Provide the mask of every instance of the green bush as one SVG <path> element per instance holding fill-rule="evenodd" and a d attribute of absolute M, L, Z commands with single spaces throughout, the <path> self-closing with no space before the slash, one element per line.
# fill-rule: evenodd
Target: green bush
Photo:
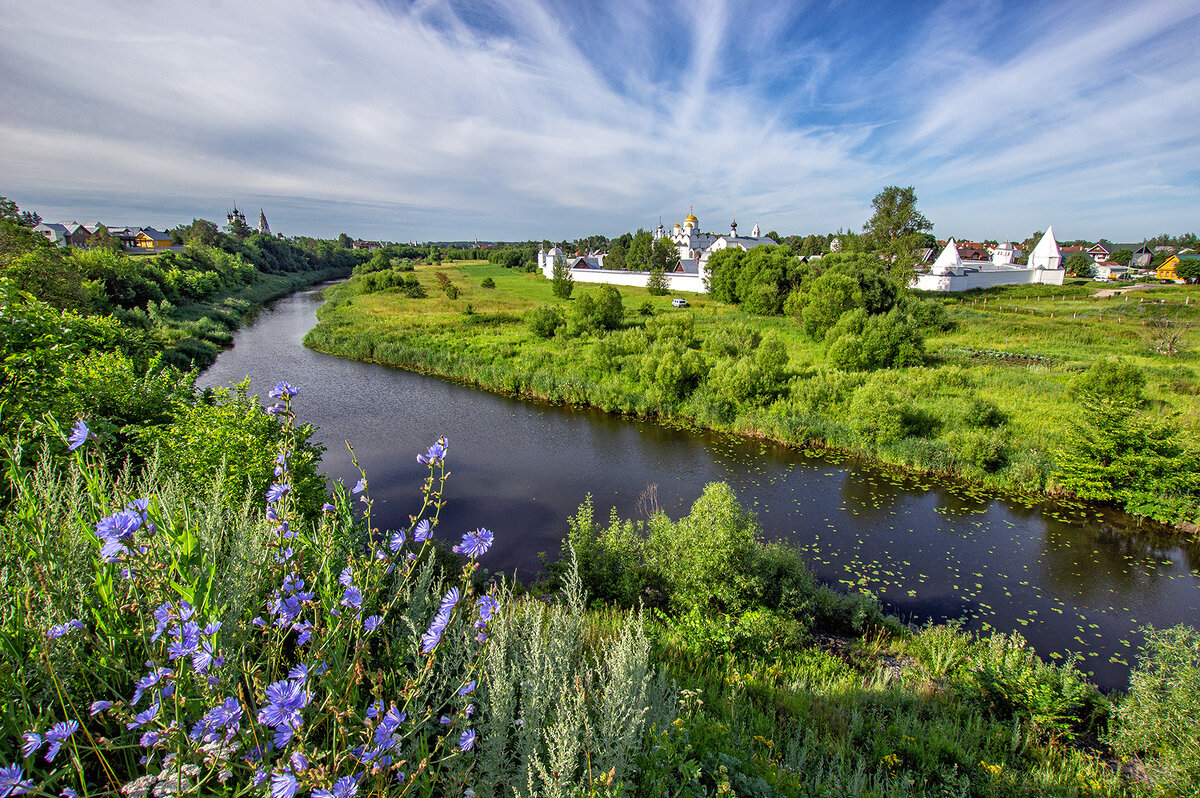
<path fill-rule="evenodd" d="M 566 322 L 560 307 L 552 305 L 543 305 L 526 312 L 525 321 L 533 333 L 539 337 L 546 338 L 552 337 L 555 333 Z"/>
<path fill-rule="evenodd" d="M 898 441 L 908 434 L 908 416 L 912 413 L 908 403 L 889 387 L 877 382 L 871 382 L 856 391 L 851 399 L 847 415 L 850 427 L 869 445 L 881 446 Z"/>
<path fill-rule="evenodd" d="M 488 289 L 494 289 L 496 286 L 494 280 L 490 277 L 486 277 L 481 283 L 481 287 Z"/>
<path fill-rule="evenodd" d="M 1143 392 L 1146 382 L 1145 374 L 1136 366 L 1120 359 L 1102 359 L 1096 361 L 1084 372 L 1072 379 L 1069 389 L 1071 395 L 1082 401 L 1108 400 L 1125 407 L 1133 408 L 1141 406 L 1144 402 Z"/>
<path fill-rule="evenodd" d="M 1050 739 L 1072 740 L 1084 731 L 1090 731 L 1106 710 L 1105 702 L 1099 691 L 1074 667 L 1079 658 L 1073 654 L 1057 667 L 1041 662 L 1020 633 L 1008 634 L 997 633 L 979 643 L 973 658 L 972 680 L 967 690 L 968 697 L 1002 720 L 1020 718 L 1030 723 L 1036 730 Z"/>
<path fill-rule="evenodd" d="M 1200 741 L 1195 732 L 1200 726 L 1200 632 L 1184 625 L 1164 630 L 1150 629 L 1131 678 L 1129 692 L 1119 703 L 1114 713 L 1114 729 L 1109 741 L 1118 755 L 1126 759 L 1136 757 L 1141 758 L 1146 775 L 1155 789 L 1166 795 L 1193 795 L 1200 782 Z"/>

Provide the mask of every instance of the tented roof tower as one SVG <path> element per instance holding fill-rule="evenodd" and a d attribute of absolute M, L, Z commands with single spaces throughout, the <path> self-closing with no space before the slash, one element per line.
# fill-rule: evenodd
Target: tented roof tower
<path fill-rule="evenodd" d="M 951 238 L 934 263 L 931 268 L 931 274 L 938 275 L 951 275 L 955 274 L 955 269 L 962 271 L 963 265 L 957 247 L 955 240 Z"/>
<path fill-rule="evenodd" d="M 1050 226 L 1031 252 L 1028 263 L 1029 268 L 1056 269 L 1062 268 L 1062 258 L 1061 251 L 1054 236 L 1052 226 Z"/>

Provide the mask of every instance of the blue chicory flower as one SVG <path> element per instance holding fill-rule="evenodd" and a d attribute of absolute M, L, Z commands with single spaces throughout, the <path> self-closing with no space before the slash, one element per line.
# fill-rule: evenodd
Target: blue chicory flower
<path fill-rule="evenodd" d="M 460 751 L 466 752 L 472 750 L 476 740 L 476 732 L 472 729 L 468 729 L 460 735 L 458 746 Z"/>
<path fill-rule="evenodd" d="M 399 551 L 406 544 L 406 537 L 405 532 L 401 530 L 393 533 L 390 539 L 389 548 L 394 553 Z"/>
<path fill-rule="evenodd" d="M 4 798 L 12 798 L 27 793 L 34 788 L 32 780 L 24 778 L 23 767 L 15 764 L 0 769 L 0 795 Z"/>
<path fill-rule="evenodd" d="M 271 798 L 294 798 L 298 788 L 297 780 L 293 774 L 286 770 L 282 772 L 273 774 L 270 781 L 270 794 Z"/>
<path fill-rule="evenodd" d="M 160 711 L 160 703 L 156 702 L 143 712 L 135 716 L 133 720 L 127 724 L 127 729 L 133 730 L 138 729 L 155 719 Z"/>
<path fill-rule="evenodd" d="M 331 503 L 325 502 L 321 508 L 323 512 L 332 512 L 336 510 L 336 506 Z"/>
<path fill-rule="evenodd" d="M 439 465 L 443 463 L 448 449 L 448 443 L 445 437 L 442 437 L 427 449 L 425 455 L 417 454 L 417 461 L 424 465 Z"/>
<path fill-rule="evenodd" d="M 458 692 L 458 696 L 464 696 L 470 694 L 474 690 L 476 686 L 476 680 L 471 680 L 468 684 L 461 688 Z"/>
<path fill-rule="evenodd" d="M 414 540 L 419 543 L 423 543 L 431 537 L 432 531 L 432 523 L 427 519 L 423 519 L 416 524 L 414 531 Z"/>
<path fill-rule="evenodd" d="M 270 486 L 267 491 L 265 497 L 267 502 L 271 504 L 279 502 L 290 490 L 290 486 L 286 483 L 277 483 Z"/>
<path fill-rule="evenodd" d="M 69 450 L 74 451 L 86 442 L 92 434 L 84 421 L 80 419 L 75 424 L 72 429 L 68 438 Z"/>
<path fill-rule="evenodd" d="M 361 477 L 352 489 L 351 492 L 353 494 L 357 494 L 361 493 L 365 490 L 367 486 L 367 482 L 365 477 Z"/>
<path fill-rule="evenodd" d="M 91 703 L 89 715 L 94 716 L 108 709 L 112 706 L 112 702 L 103 700 L 98 700 Z"/>
<path fill-rule="evenodd" d="M 344 606 L 351 608 L 357 612 L 361 610 L 361 606 L 363 598 L 361 591 L 355 586 L 351 585 L 345 589 L 342 599 L 340 603 Z"/>
<path fill-rule="evenodd" d="M 32 731 L 26 731 L 22 736 L 24 743 L 21 748 L 22 757 L 28 758 L 36 753 L 43 746 L 43 739 L 41 735 Z"/>
<path fill-rule="evenodd" d="M 62 746 L 79 728 L 79 723 L 73 719 L 54 724 L 51 729 L 46 732 L 45 739 L 50 744 L 44 756 L 45 761 L 52 762 L 58 754 Z"/>
<path fill-rule="evenodd" d="M 317 789 L 312 791 L 311 798 L 352 798 L 357 794 L 358 788 L 357 780 L 355 778 L 346 776 L 338 779 L 333 785 L 331 789 Z"/>
<path fill-rule="evenodd" d="M 473 559 L 483 555 L 491 546 L 493 542 L 493 533 L 483 527 L 464 534 L 460 544 L 452 548 L 455 552 L 464 554 Z"/>
<path fill-rule="evenodd" d="M 339 584 L 346 586 L 350 586 L 353 582 L 353 575 L 351 567 L 347 566 L 340 574 L 338 580 Z"/>
<path fill-rule="evenodd" d="M 274 399 L 290 399 L 298 394 L 297 390 L 285 381 L 279 381 L 268 394 L 269 398 Z"/>
<path fill-rule="evenodd" d="M 364 620 L 364 631 L 368 634 L 372 633 L 381 625 L 383 620 L 381 616 L 377 615 L 372 615 Z"/>
<path fill-rule="evenodd" d="M 62 637 L 74 629 L 79 630 L 84 628 L 84 624 L 78 620 L 72 620 L 63 624 L 57 625 L 48 630 L 46 634 L 48 639 L 57 639 Z"/>

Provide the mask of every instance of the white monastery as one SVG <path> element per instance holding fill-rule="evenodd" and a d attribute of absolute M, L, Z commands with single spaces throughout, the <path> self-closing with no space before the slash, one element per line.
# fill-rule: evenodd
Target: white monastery
<path fill-rule="evenodd" d="M 990 261 L 962 261 L 956 242 L 951 238 L 927 273 L 914 277 L 910 284 L 912 288 L 929 291 L 965 291 L 970 289 L 1015 284 L 1042 284 L 1063 285 L 1065 273 L 1061 251 L 1054 237 L 1052 227 L 1049 227 L 1030 253 L 1028 265 L 1022 266 L 1014 263 L 1015 247 L 1008 241 L 997 246 Z"/>
<path fill-rule="evenodd" d="M 677 248 L 680 262 L 675 271 L 666 275 L 669 289 L 706 294 L 707 261 L 712 254 L 721 250 L 735 247 L 747 251 L 758 246 L 777 245 L 777 241 L 762 235 L 757 221 L 750 236 L 738 236 L 736 220 L 731 223 L 729 234 L 722 234 L 699 231 L 699 221 L 692 210 L 681 224 L 677 222 L 668 236 L 660 220 L 653 233 L 654 242 L 668 237 Z M 596 253 L 585 256 L 566 256 L 559 247 L 552 247 L 549 251 L 539 250 L 538 265 L 541 272 L 550 279 L 556 259 L 563 258 L 570 268 L 572 277 L 576 282 L 606 283 L 645 287 L 649 272 L 607 269 L 603 267 L 604 253 Z"/>

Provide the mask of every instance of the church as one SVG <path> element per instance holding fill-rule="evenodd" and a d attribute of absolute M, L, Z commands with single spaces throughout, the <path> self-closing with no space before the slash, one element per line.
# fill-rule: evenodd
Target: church
<path fill-rule="evenodd" d="M 669 235 L 660 220 L 653 233 L 654 242 L 667 238 L 675 245 L 679 256 L 679 266 L 666 276 L 670 290 L 707 293 L 707 259 L 715 252 L 730 248 L 737 248 L 747 251 L 755 247 L 778 245 L 775 240 L 762 234 L 756 221 L 750 236 L 738 235 L 736 219 L 731 223 L 729 234 L 701 231 L 699 221 L 691 208 L 681 224 L 676 222 Z M 583 282 L 605 283 L 645 287 L 649 272 L 604 269 L 604 254 L 568 257 L 556 246 L 548 251 L 538 250 L 538 268 L 547 278 L 551 277 L 556 258 L 563 258 L 570 268 L 573 279 Z"/>
<path fill-rule="evenodd" d="M 758 246 L 777 245 L 777 241 L 762 235 L 757 221 L 749 236 L 738 236 L 736 219 L 731 223 L 729 234 L 723 234 L 700 232 L 699 221 L 691 208 L 682 225 L 676 222 L 668 238 L 677 248 L 681 266 L 680 271 L 687 273 L 703 273 L 708 258 L 717 251 L 733 247 L 739 248 L 745 251 Z M 660 220 L 654 232 L 654 241 L 668 237 Z"/>

